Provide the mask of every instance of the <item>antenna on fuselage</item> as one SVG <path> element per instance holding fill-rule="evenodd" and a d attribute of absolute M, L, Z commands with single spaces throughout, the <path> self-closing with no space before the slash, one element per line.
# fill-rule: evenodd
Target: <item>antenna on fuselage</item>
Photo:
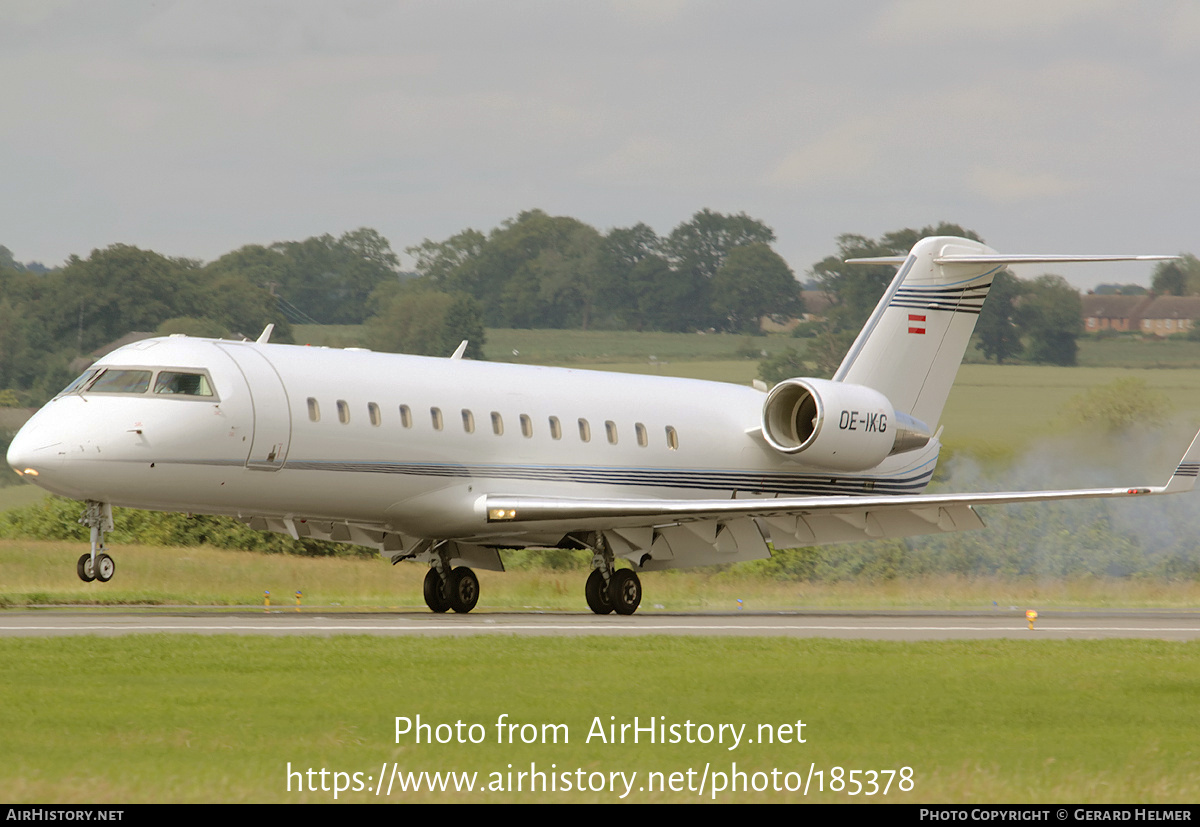
<path fill-rule="evenodd" d="M 268 323 L 256 341 L 256 343 L 262 344 L 269 343 L 269 340 L 274 328 L 274 323 Z"/>
<path fill-rule="evenodd" d="M 455 360 L 461 360 L 464 354 L 468 344 L 468 340 L 464 339 L 451 356 L 450 359 Z"/>

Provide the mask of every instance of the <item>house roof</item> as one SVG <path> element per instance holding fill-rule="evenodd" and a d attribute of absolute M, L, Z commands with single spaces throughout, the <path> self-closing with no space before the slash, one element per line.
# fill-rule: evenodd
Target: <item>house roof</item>
<path fill-rule="evenodd" d="M 1200 319 L 1200 296 L 1158 296 L 1140 314 L 1143 319 Z"/>
<path fill-rule="evenodd" d="M 1082 297 L 1082 314 L 1084 318 L 1130 319 L 1135 320 L 1144 315 L 1143 308 L 1147 306 L 1153 301 L 1153 297 L 1148 295 L 1130 296 L 1115 294 L 1087 294 Z"/>

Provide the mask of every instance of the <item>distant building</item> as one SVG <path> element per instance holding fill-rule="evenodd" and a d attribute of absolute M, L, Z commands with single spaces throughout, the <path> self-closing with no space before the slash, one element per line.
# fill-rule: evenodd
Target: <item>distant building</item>
<path fill-rule="evenodd" d="M 1139 328 L 1144 335 L 1166 336 L 1189 331 L 1200 317 L 1200 296 L 1160 296 L 1153 299 L 1141 312 Z"/>
<path fill-rule="evenodd" d="M 1127 332 L 1139 330 L 1143 309 L 1153 301 L 1153 296 L 1128 296 L 1116 294 L 1089 294 L 1082 296 L 1082 313 L 1086 332 L 1095 333 L 1104 330 Z"/>
<path fill-rule="evenodd" d="M 1189 331 L 1200 317 L 1200 296 L 1127 296 L 1112 294 L 1089 294 L 1082 297 L 1082 311 L 1085 329 L 1089 333 L 1111 330 L 1122 332 L 1134 332 L 1162 337 Z"/>

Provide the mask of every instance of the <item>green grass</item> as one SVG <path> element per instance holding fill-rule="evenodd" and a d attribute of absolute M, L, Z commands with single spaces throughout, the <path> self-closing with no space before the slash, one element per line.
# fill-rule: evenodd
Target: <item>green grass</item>
<path fill-rule="evenodd" d="M 0 487 L 0 512 L 29 505 L 47 496 L 47 491 L 31 484 L 18 483 L 18 484 Z M 13 473 L 6 465 L 0 468 L 0 473 Z"/>
<path fill-rule="evenodd" d="M 1075 423 L 1064 417 L 1068 402 L 1091 388 L 1110 383 L 1118 378 L 1134 377 L 1143 381 L 1151 388 L 1166 393 L 1178 424 L 1162 436 L 1163 441 L 1178 442 L 1180 454 L 1200 421 L 1200 369 L 1142 370 L 1127 368 L 1104 368 L 1037 366 L 966 365 L 961 366 L 947 403 L 942 422 L 945 427 L 943 442 L 953 450 L 988 456 L 1012 456 L 1035 440 L 1075 430 Z"/>
<path fill-rule="evenodd" d="M 1061 802 L 1194 802 L 1200 795 L 1200 644 L 1147 641 L 913 643 L 745 638 L 379 638 L 342 636 L 325 638 L 142 636 L 0 640 L 0 721 L 5 757 L 0 774 L 0 799 L 11 802 L 328 802 L 333 792 L 287 791 L 287 766 L 377 776 L 385 761 L 407 771 L 476 771 L 486 783 L 489 773 L 528 770 L 638 773 L 631 801 L 687 802 L 711 800 L 711 792 L 640 792 L 649 772 L 720 772 L 806 772 L 823 768 L 827 787 L 834 767 L 862 770 L 912 769 L 914 790 L 904 793 L 894 781 L 886 799 L 810 789 L 810 794 L 741 791 L 719 795 L 718 801 Z M 586 742 L 593 723 L 633 723 L 633 717 L 670 724 L 746 724 L 742 745 Z M 341 801 L 617 802 L 616 793 L 393 793 L 390 798 L 357 791 L 338 795 Z M 424 723 L 481 724 L 482 744 L 418 744 L 407 734 L 397 743 L 395 718 L 419 716 Z M 497 744 L 495 722 L 504 713 L 513 724 L 566 724 L 569 743 Z M 758 743 L 758 725 L 793 725 L 802 720 L 805 743 Z"/>
<path fill-rule="evenodd" d="M 1187 368 L 1195 369 L 1200 368 L 1200 341 L 1190 341 L 1185 338 L 1142 338 L 1135 336 L 1118 336 L 1113 338 L 1101 339 L 1087 337 L 1079 340 L 1078 362 L 1081 367 L 1113 367 L 1174 369 Z"/>
<path fill-rule="evenodd" d="M 117 565 L 116 577 L 108 584 L 81 582 L 75 574 L 75 560 L 88 549 L 84 543 L 0 540 L 0 607 L 63 605 L 109 605 L 262 606 L 264 591 L 270 591 L 273 607 L 294 607 L 294 592 L 301 590 L 303 607 L 342 607 L 369 610 L 425 610 L 421 588 L 426 568 L 412 563 L 393 566 L 378 558 L 319 558 L 195 547 L 122 546 L 111 550 Z M 639 612 L 715 610 L 751 610 L 884 607 L 952 609 L 991 609 L 994 605 L 1038 608 L 1121 607 L 1189 608 L 1200 604 L 1200 582 L 1090 577 L 1080 580 L 970 578 L 947 575 L 875 581 L 803 582 L 777 579 L 733 566 L 643 574 L 645 597 Z M 483 595 L 477 612 L 500 610 L 587 611 L 582 592 L 587 568 L 567 569 L 536 568 L 499 573 L 478 571 Z"/>

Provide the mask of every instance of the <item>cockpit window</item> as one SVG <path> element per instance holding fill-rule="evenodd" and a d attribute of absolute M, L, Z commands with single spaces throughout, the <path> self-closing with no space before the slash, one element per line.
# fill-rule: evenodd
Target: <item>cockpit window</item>
<path fill-rule="evenodd" d="M 63 395 L 79 391 L 100 371 L 95 368 L 90 368 L 82 374 L 61 391 L 57 395 Z"/>
<path fill-rule="evenodd" d="M 206 376 L 201 373 L 167 371 L 159 372 L 154 388 L 154 394 L 187 395 L 191 396 L 212 397 L 213 393 Z"/>
<path fill-rule="evenodd" d="M 147 370 L 109 369 L 103 371 L 87 389 L 88 393 L 122 393 L 137 394 L 144 393 L 149 387 L 151 372 Z"/>

